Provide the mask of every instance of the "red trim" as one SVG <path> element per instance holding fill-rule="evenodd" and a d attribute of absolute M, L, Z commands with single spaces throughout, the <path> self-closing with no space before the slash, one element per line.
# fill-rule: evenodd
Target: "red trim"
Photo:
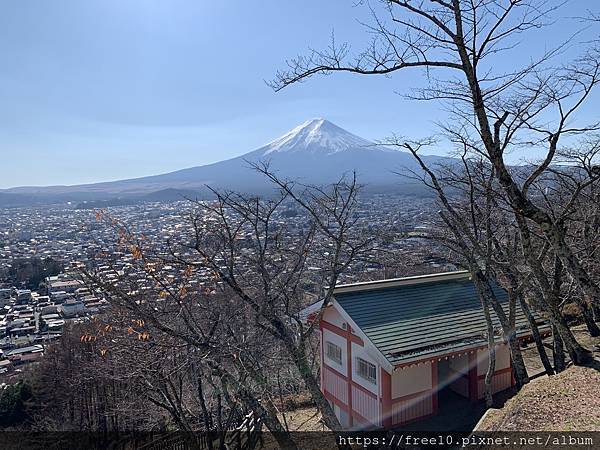
<path fill-rule="evenodd" d="M 478 395 L 478 386 L 477 365 L 478 367 L 477 361 L 477 357 L 476 353 L 474 354 L 469 354 L 468 360 L 469 362 L 469 374 L 468 378 L 469 384 L 469 400 L 472 402 L 476 402 L 479 400 Z"/>
<path fill-rule="evenodd" d="M 413 365 L 436 361 L 443 358 L 449 358 L 453 356 L 459 355 L 465 355 L 469 356 L 475 353 L 480 350 L 487 350 L 487 345 L 483 345 L 483 346 L 466 349 L 445 354 L 438 355 L 428 358 L 413 361 L 405 363 L 400 363 L 395 366 L 394 365 L 394 369 L 399 369 Z M 524 336 L 524 337 L 517 338 L 522 341 L 532 341 L 531 336 Z M 547 337 L 551 335 L 551 331 L 546 333 L 541 333 L 541 337 Z M 499 343 L 495 346 L 506 346 L 508 343 Z"/>
<path fill-rule="evenodd" d="M 516 384 L 516 380 L 514 367 L 512 359 L 512 354 L 511 357 L 509 361 L 510 362 L 511 376 L 511 386 L 517 385 Z"/>
<path fill-rule="evenodd" d="M 527 343 L 531 343 L 534 342 L 533 336 L 529 335 L 528 335 L 526 336 L 525 336 L 518 338 L 519 340 Z M 549 331 L 545 331 L 547 332 L 541 332 L 540 335 L 541 338 L 545 338 L 551 336 L 553 332 Z"/>
<path fill-rule="evenodd" d="M 351 409 L 351 407 L 336 397 L 325 389 L 322 390 L 325 399 L 329 400 L 335 404 L 341 409 L 348 414 L 349 417 L 352 417 L 352 426 L 356 425 L 356 422 L 359 422 L 364 425 L 370 425 L 377 426 L 377 424 L 373 423 L 369 420 L 365 418 L 357 412 Z"/>
<path fill-rule="evenodd" d="M 382 399 L 381 412 L 382 424 L 384 428 L 391 428 L 393 424 L 392 423 L 392 402 L 391 381 L 392 375 L 390 374 L 381 367 L 381 377 L 380 375 L 382 390 Z"/>
<path fill-rule="evenodd" d="M 348 411 L 348 405 L 343 402 L 336 397 L 325 389 L 323 389 L 323 393 L 326 399 L 330 400 L 342 409 L 344 409 L 347 413 Z"/>
<path fill-rule="evenodd" d="M 340 336 L 345 337 L 351 341 L 356 343 L 364 347 L 364 343 L 362 339 L 351 332 L 351 328 L 349 324 L 347 326 L 347 331 L 335 325 L 325 321 L 321 320 L 321 324 L 322 328 L 327 329 L 331 331 Z"/>
<path fill-rule="evenodd" d="M 394 369 L 399 369 L 413 365 L 436 361 L 440 359 L 449 358 L 453 356 L 459 355 L 469 355 L 475 352 L 480 349 L 486 348 L 486 346 L 480 347 L 457 351 L 432 357 L 405 363 L 401 363 L 395 366 L 394 365 Z"/>
<path fill-rule="evenodd" d="M 432 373 L 431 377 L 432 379 L 432 404 L 433 414 L 437 414 L 438 410 L 438 390 L 439 392 L 438 385 L 438 361 L 431 361 Z"/>
<path fill-rule="evenodd" d="M 351 385 L 369 396 L 374 399 L 377 399 L 377 395 L 371 391 L 370 391 L 361 385 L 357 383 L 352 380 L 351 383 Z"/>
<path fill-rule="evenodd" d="M 323 391 L 324 388 L 324 368 L 326 367 L 324 361 L 324 339 L 323 326 L 323 322 L 322 320 L 319 324 L 320 334 L 320 352 L 321 350 L 320 359 L 321 368 L 320 373 L 320 384 Z"/>
<path fill-rule="evenodd" d="M 431 373 L 432 387 L 418 392 L 394 398 L 391 399 L 390 403 L 389 416 L 392 426 L 397 425 L 403 425 L 420 421 L 438 414 L 438 395 L 437 391 L 438 385 L 438 371 L 437 362 L 433 361 L 431 364 Z M 393 417 L 392 413 L 394 404 L 395 404 L 412 400 L 425 401 L 431 401 L 431 413 L 411 419 L 407 421 L 399 422 L 393 422 Z"/>
<path fill-rule="evenodd" d="M 346 375 L 344 375 L 338 371 L 334 368 L 326 364 L 325 363 L 323 367 L 325 368 L 337 376 L 341 378 L 346 382 L 348 381 Z"/>
<path fill-rule="evenodd" d="M 351 328 L 348 324 L 345 334 L 347 345 L 347 380 L 351 380 L 347 384 L 347 395 L 349 411 L 349 422 L 350 428 L 354 426 L 353 417 L 352 392 L 352 351 Z"/>
<path fill-rule="evenodd" d="M 375 399 L 377 399 L 377 395 L 363 386 L 357 383 L 352 379 L 350 380 L 351 386 L 355 387 L 371 397 Z M 348 380 L 347 376 L 343 375 L 335 369 L 327 365 L 323 366 L 335 375 L 341 378 L 348 384 Z"/>
<path fill-rule="evenodd" d="M 369 396 L 373 399 L 377 399 L 377 395 L 353 380 L 352 367 L 352 342 L 356 343 L 364 347 L 364 343 L 361 338 L 353 334 L 351 326 L 348 324 L 345 330 L 321 319 L 320 326 L 321 330 L 327 329 L 337 335 L 346 339 L 347 362 L 346 375 L 339 372 L 334 368 L 327 365 L 324 361 L 324 339 L 322 339 L 321 348 L 321 371 L 328 370 L 336 376 L 340 378 L 346 383 L 347 395 L 347 405 L 325 390 L 322 382 L 322 390 L 326 398 L 330 399 L 337 405 L 348 413 L 350 427 L 354 426 L 354 419 L 363 420 L 367 423 L 372 423 L 365 419 L 353 410 L 352 399 L 352 389 L 354 387 Z"/>
<path fill-rule="evenodd" d="M 364 425 L 376 425 L 355 411 L 352 412 L 353 418 L 353 420 L 356 422 L 360 422 Z"/>

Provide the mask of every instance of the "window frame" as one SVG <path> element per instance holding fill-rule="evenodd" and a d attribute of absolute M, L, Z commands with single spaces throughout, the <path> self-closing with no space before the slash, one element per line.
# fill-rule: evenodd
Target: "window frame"
<path fill-rule="evenodd" d="M 371 362 L 357 356 L 356 359 L 356 374 L 361 378 L 373 384 L 377 384 L 377 366 Z M 361 367 L 364 366 L 366 370 L 366 373 L 361 373 Z M 371 369 L 374 376 L 371 378 Z"/>
<path fill-rule="evenodd" d="M 342 348 L 338 345 L 333 342 L 329 341 L 326 341 L 325 350 L 325 355 L 329 361 L 331 361 L 339 365 L 342 365 L 343 356 L 342 353 Z M 331 355 L 330 352 L 330 348 L 335 349 L 336 353 L 339 352 L 339 360 Z"/>

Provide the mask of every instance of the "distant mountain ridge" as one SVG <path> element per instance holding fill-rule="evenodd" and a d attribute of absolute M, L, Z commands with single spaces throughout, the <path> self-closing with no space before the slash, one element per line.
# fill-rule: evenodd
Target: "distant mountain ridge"
<path fill-rule="evenodd" d="M 155 196 L 170 199 L 182 192 L 181 197 L 196 193 L 199 198 L 211 196 L 208 187 L 260 194 L 274 189 L 264 177 L 249 167 L 251 162 L 268 161 L 271 168 L 281 176 L 312 184 L 327 184 L 335 181 L 345 174 L 356 171 L 359 183 L 365 185 L 370 192 L 393 192 L 420 195 L 424 193 L 424 187 L 418 182 L 402 177 L 396 173 L 405 170 L 421 171 L 414 159 L 409 153 L 381 146 L 353 134 L 324 119 L 319 118 L 307 121 L 262 147 L 238 157 L 202 166 L 193 167 L 163 174 L 125 180 L 68 186 L 22 187 L 0 190 L 0 206 L 17 206 L 21 200 L 24 204 L 39 204 L 70 201 L 103 201 L 111 199 L 129 199 L 150 200 Z M 453 159 L 437 156 L 423 156 L 427 163 L 434 164 Z"/>

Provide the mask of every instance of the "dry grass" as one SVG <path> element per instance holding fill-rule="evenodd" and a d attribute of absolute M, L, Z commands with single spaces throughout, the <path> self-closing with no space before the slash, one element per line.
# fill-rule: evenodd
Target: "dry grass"
<path fill-rule="evenodd" d="M 323 431 L 328 430 L 320 420 L 321 416 L 317 409 L 314 407 L 308 407 L 285 412 L 285 419 L 289 427 L 290 431 Z"/>
<path fill-rule="evenodd" d="M 600 373 L 597 369 L 584 367 L 572 367 L 555 376 L 539 378 L 526 385 L 516 396 L 508 401 L 502 409 L 490 411 L 478 426 L 478 431 L 600 431 Z"/>
<path fill-rule="evenodd" d="M 477 428 L 483 431 L 600 431 L 600 372 L 594 368 L 571 367 L 564 372 L 551 377 L 543 376 L 532 381 L 504 405 L 502 409 L 489 411 Z M 590 336 L 584 325 L 571 327 L 575 337 L 586 349 L 597 350 L 594 354 L 598 363 L 600 355 L 597 351 L 600 340 Z M 530 345 L 523 353 L 530 377 L 544 371 L 534 345 Z M 552 352 L 548 350 L 548 356 L 552 359 Z M 551 338 L 545 341 L 551 343 Z"/>
<path fill-rule="evenodd" d="M 289 428 L 299 448 L 306 450 L 319 450 L 327 448 L 337 448 L 335 440 L 335 435 L 331 433 L 315 433 L 328 430 L 320 420 L 321 416 L 315 407 L 304 407 L 285 412 L 285 419 Z M 263 436 L 262 448 L 267 449 L 276 449 L 280 448 L 272 434 L 266 433 Z M 283 422 L 283 415 L 279 417 Z M 293 435 L 296 432 L 302 433 Z"/>

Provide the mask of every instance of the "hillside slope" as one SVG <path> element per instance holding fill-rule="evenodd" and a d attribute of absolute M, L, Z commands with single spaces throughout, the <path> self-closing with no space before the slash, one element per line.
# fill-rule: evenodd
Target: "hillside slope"
<path fill-rule="evenodd" d="M 559 374 L 551 377 L 542 377 L 532 381 L 527 385 L 501 409 L 489 411 L 479 424 L 477 431 L 600 431 L 600 371 L 594 368 L 580 367 L 574 366 Z"/>

